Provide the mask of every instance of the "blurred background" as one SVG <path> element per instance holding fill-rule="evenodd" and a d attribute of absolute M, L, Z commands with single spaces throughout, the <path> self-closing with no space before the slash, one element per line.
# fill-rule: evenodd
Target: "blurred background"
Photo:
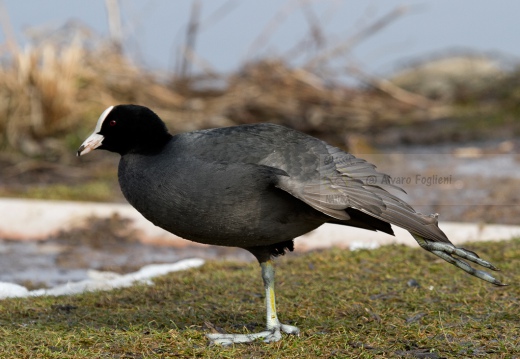
<path fill-rule="evenodd" d="M 318 137 L 375 163 L 380 170 L 389 174 L 409 193 L 404 198 L 422 213 L 440 212 L 440 220 L 479 223 L 517 224 L 520 212 L 520 117 L 520 49 L 518 43 L 520 3 L 514 0 L 458 2 L 443 0 L 404 1 L 276 0 L 257 1 L 217 0 L 164 1 L 94 0 L 88 2 L 63 0 L 27 1 L 0 0 L 0 197 L 107 202 L 124 202 L 117 181 L 117 156 L 100 150 L 81 158 L 74 157 L 78 146 L 92 131 L 102 110 L 118 103 L 134 103 L 150 107 L 164 119 L 172 133 L 256 122 L 279 123 Z M 78 265 L 78 257 L 84 257 L 83 265 L 93 265 L 80 243 L 102 249 L 109 244 L 116 246 L 131 239 L 124 218 L 93 219 L 87 227 L 50 238 L 68 251 L 60 265 L 70 268 Z M 119 265 L 113 259 L 100 259 L 96 268 L 118 270 L 128 265 L 125 253 Z M 26 251 L 29 246 L 7 247 L 16 243 L 4 239 L 1 256 Z M 14 272 L 15 259 L 3 272 Z M 151 254 L 148 261 L 158 260 Z"/>

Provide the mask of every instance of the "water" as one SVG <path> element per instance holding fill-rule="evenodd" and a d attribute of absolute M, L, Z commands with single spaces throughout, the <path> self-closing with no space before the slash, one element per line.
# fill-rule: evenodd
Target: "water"
<path fill-rule="evenodd" d="M 51 287 L 73 281 L 80 281 L 88 278 L 88 270 L 92 269 L 125 273 L 133 272 L 145 265 L 155 263 L 173 263 L 187 258 L 221 259 L 241 261 L 251 261 L 255 258 L 246 251 L 238 248 L 227 248 L 212 246 L 186 246 L 181 248 L 162 246 L 147 245 L 136 242 L 132 243 L 122 242 L 118 245 L 111 244 L 110 248 L 92 246 L 87 243 L 68 245 L 62 238 L 42 241 L 24 241 L 0 240 L 0 281 L 16 283 L 33 288 Z"/>

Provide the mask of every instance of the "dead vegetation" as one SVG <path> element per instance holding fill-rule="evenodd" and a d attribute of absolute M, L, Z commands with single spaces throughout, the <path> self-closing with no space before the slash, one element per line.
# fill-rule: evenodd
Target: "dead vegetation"
<path fill-rule="evenodd" d="M 134 65 L 115 48 L 98 39 L 93 39 L 90 30 L 70 25 L 48 38 L 15 54 L 0 66 L 0 114 L 1 149 L 18 151 L 28 157 L 41 157 L 52 160 L 60 159 L 73 149 L 103 109 L 116 103 L 138 103 L 151 107 L 178 132 L 210 127 L 265 121 L 281 123 L 306 132 L 332 137 L 335 144 L 346 145 L 343 135 L 350 130 L 365 130 L 406 118 L 423 119 L 433 117 L 431 109 L 402 102 L 375 90 L 363 90 L 328 84 L 325 80 L 302 68 L 292 68 L 282 60 L 266 60 L 248 64 L 236 73 L 228 77 L 212 75 L 197 76 L 178 80 L 172 74 L 160 80 L 153 74 Z"/>
<path fill-rule="evenodd" d="M 337 63 L 346 59 L 355 47 L 411 9 L 400 7 L 376 19 L 339 43 L 327 43 L 322 25 L 305 2 L 299 3 L 309 23 L 309 33 L 283 56 L 276 58 L 255 58 L 230 75 L 218 74 L 203 65 L 194 48 L 200 22 L 195 0 L 178 73 L 169 73 L 160 77 L 148 70 L 138 67 L 122 52 L 121 43 L 101 37 L 79 23 L 70 23 L 54 31 L 33 31 L 29 38 L 29 45 L 22 47 L 8 37 L 0 66 L 0 152 L 18 156 L 16 162 L 31 160 L 70 164 L 75 150 L 104 108 L 117 103 L 138 103 L 154 109 L 170 126 L 174 132 L 263 121 L 283 124 L 320 137 L 341 147 L 349 147 L 347 134 L 369 134 L 377 140 L 379 134 L 412 125 L 459 116 L 466 117 L 476 112 L 468 107 L 484 99 L 485 110 L 479 107 L 479 114 L 486 116 L 501 107 L 501 99 L 506 99 L 509 123 L 515 122 L 518 112 L 518 71 L 499 78 L 496 82 L 477 92 L 464 88 L 447 101 L 422 92 L 411 86 L 397 86 L 394 82 L 373 76 L 351 62 L 339 69 Z M 281 10 L 253 45 L 261 48 L 286 13 L 295 10 L 290 8 Z M 288 59 L 300 55 L 307 48 L 314 48 L 314 54 L 297 66 Z M 354 87 L 337 79 L 346 74 L 359 79 L 366 85 Z M 468 127 L 487 128 L 478 121 L 455 127 L 454 131 L 462 132 Z M 192 67 L 202 68 L 202 73 L 194 74 Z M 402 137 L 390 135 L 385 137 L 400 141 Z"/>
<path fill-rule="evenodd" d="M 151 72 L 135 65 L 121 50 L 121 44 L 99 36 L 84 25 L 72 22 L 55 31 L 33 31 L 29 36 L 29 45 L 22 46 L 8 36 L 0 68 L 0 149 L 21 154 L 26 157 L 65 162 L 97 116 L 105 108 L 116 103 L 139 103 L 153 108 L 177 131 L 262 121 L 271 121 L 285 124 L 307 132 L 329 136 L 339 145 L 345 145 L 344 133 L 348 130 L 366 129 L 403 118 L 431 118 L 430 102 L 403 100 L 404 90 L 396 97 L 394 88 L 380 86 L 379 90 L 351 88 L 333 80 L 334 76 L 325 71 L 329 62 L 348 51 L 358 43 L 401 15 L 404 10 L 398 9 L 371 24 L 340 45 L 332 45 L 299 67 L 291 66 L 286 59 L 262 59 L 249 62 L 233 74 L 226 76 L 203 70 L 203 75 L 191 75 L 190 68 L 198 64 L 193 47 L 199 26 L 195 6 L 188 26 L 187 43 L 179 74 L 168 74 L 160 78 Z M 316 43 L 322 30 L 315 21 L 311 26 Z M 265 32 L 257 41 L 263 42 L 270 34 Z M 4 33 L 11 33 L 8 28 L 4 20 Z"/>
<path fill-rule="evenodd" d="M 18 151 L 28 157 L 41 157 L 48 160 L 64 159 L 76 145 L 104 108 L 116 103 L 138 103 L 151 107 L 178 131 L 263 121 L 277 122 L 311 133 L 337 137 L 334 142 L 345 145 L 341 135 L 347 131 L 367 129 L 404 118 L 431 118 L 429 109 L 408 104 L 373 90 L 361 90 L 329 83 L 303 68 L 292 68 L 282 60 L 265 60 L 248 64 L 236 73 L 228 77 L 210 75 L 185 78 L 180 81 L 171 75 L 165 79 L 158 79 L 151 73 L 137 67 L 117 50 L 101 40 L 95 39 L 88 29 L 70 25 L 47 38 L 14 54 L 0 66 L 0 125 L 1 148 Z M 220 88 L 211 88 L 218 81 Z"/>
<path fill-rule="evenodd" d="M 53 160 L 62 158 L 76 143 L 76 138 L 85 123 L 91 124 L 91 119 L 96 117 L 101 110 L 111 104 L 121 102 L 148 102 L 152 99 L 167 104 L 175 103 L 177 96 L 165 86 L 161 86 L 148 74 L 140 70 L 107 43 L 95 38 L 90 29 L 71 23 L 48 36 L 35 36 L 31 44 L 22 50 L 12 45 L 9 54 L 0 67 L 0 127 L 2 148 L 18 151 L 27 156 Z M 139 90 L 146 87 L 146 91 Z"/>

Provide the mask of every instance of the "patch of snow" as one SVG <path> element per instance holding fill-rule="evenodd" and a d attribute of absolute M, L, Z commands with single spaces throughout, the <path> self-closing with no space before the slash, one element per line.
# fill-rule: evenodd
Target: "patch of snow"
<path fill-rule="evenodd" d="M 352 251 L 363 249 L 375 249 L 381 246 L 380 245 L 378 242 L 374 241 L 367 242 L 357 241 L 352 241 L 350 244 L 349 249 Z"/>
<path fill-rule="evenodd" d="M 0 282 L 0 299 L 8 298 L 13 297 L 25 297 L 29 295 L 29 293 L 28 289 L 23 286 L 17 284 L 4 282 Z"/>
<path fill-rule="evenodd" d="M 132 286 L 137 283 L 152 285 L 151 277 L 152 278 L 173 272 L 198 267 L 204 264 L 204 260 L 196 258 L 183 260 L 172 264 L 153 264 L 142 267 L 139 271 L 122 275 L 111 272 L 105 272 L 90 270 L 88 279 L 77 282 L 72 282 L 49 289 L 41 289 L 30 291 L 25 287 L 12 283 L 0 282 L 0 299 L 17 297 L 40 296 L 46 295 L 51 296 L 70 295 L 77 294 L 89 291 L 104 291 Z"/>

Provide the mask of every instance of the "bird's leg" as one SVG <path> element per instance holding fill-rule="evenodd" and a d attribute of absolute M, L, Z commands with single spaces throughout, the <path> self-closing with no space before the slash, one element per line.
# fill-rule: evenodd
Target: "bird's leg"
<path fill-rule="evenodd" d="M 453 256 L 457 256 L 468 261 L 472 262 L 492 270 L 498 271 L 498 269 L 490 263 L 478 257 L 476 253 L 465 249 L 456 247 L 449 243 L 434 242 L 426 240 L 426 239 L 418 235 L 412 233 L 413 238 L 414 237 L 421 247 L 443 259 L 449 263 L 454 265 L 468 273 L 483 280 L 498 286 L 505 286 L 505 285 L 486 272 L 481 270 L 478 270 L 472 267 L 466 262 Z"/>
<path fill-rule="evenodd" d="M 280 323 L 277 316 L 274 286 L 274 273 L 275 275 L 274 266 L 270 260 L 265 262 L 261 263 L 262 272 L 262 276 L 264 284 L 266 300 L 267 322 L 267 330 L 280 333 L 280 330 L 288 334 L 299 334 L 299 330 L 297 327 Z"/>
<path fill-rule="evenodd" d="M 299 334 L 299 330 L 297 327 L 280 323 L 277 316 L 276 309 L 274 286 L 274 268 L 271 260 L 260 262 L 265 291 L 267 316 L 267 330 L 258 333 L 246 334 L 224 334 L 216 333 L 207 335 L 211 342 L 215 344 L 228 345 L 236 343 L 247 343 L 259 339 L 265 342 L 274 342 L 281 339 L 281 332 L 289 334 Z"/>

